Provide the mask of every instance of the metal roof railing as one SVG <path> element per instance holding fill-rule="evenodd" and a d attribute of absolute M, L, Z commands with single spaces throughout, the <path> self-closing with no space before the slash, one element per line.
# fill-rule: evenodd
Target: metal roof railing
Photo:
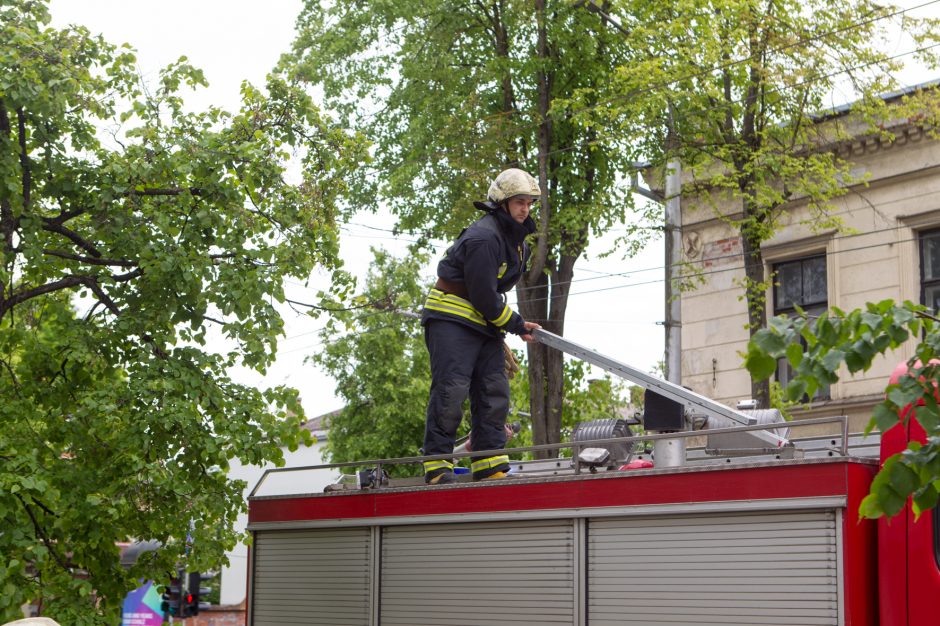
<path fill-rule="evenodd" d="M 275 474 L 329 469 L 364 468 L 379 470 L 386 466 L 415 464 L 433 460 L 454 460 L 472 457 L 521 454 L 536 452 L 572 449 L 572 458 L 577 458 L 583 448 L 600 447 L 611 444 L 629 444 L 667 439 L 688 438 L 763 430 L 772 430 L 776 425 L 763 423 L 751 425 L 716 429 L 707 429 L 664 433 L 560 443 L 435 455 L 365 460 L 361 461 L 332 463 L 297 467 L 270 468 L 265 471 L 249 495 L 249 499 L 255 497 L 259 490 L 269 477 Z M 828 424 L 840 424 L 838 436 L 842 439 L 838 449 L 840 456 L 848 456 L 849 436 L 847 415 L 835 416 L 785 422 L 780 422 L 777 427 L 797 428 Z M 785 447 L 770 447 L 749 449 L 750 454 L 771 454 L 786 455 L 788 449 L 796 449 L 793 441 Z M 574 471 L 577 475 L 581 471 L 580 464 L 574 463 Z"/>

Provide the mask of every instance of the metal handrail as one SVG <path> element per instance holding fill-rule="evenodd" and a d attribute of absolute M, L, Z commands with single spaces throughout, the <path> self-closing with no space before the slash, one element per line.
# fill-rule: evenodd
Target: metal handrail
<path fill-rule="evenodd" d="M 800 427 L 833 423 L 841 423 L 841 438 L 840 455 L 848 456 L 848 417 L 843 415 L 770 424 L 758 424 L 715 429 L 680 431 L 658 434 L 590 440 L 586 441 L 536 445 L 523 447 L 475 451 L 447 454 L 366 460 L 362 461 L 334 463 L 297 467 L 270 468 L 265 471 L 251 492 L 248 497 L 253 498 L 268 476 L 276 473 L 359 467 L 365 466 L 378 469 L 385 465 L 404 465 L 427 461 L 457 459 L 486 455 L 495 456 L 529 452 L 552 451 L 570 448 L 575 458 L 581 449 L 606 444 L 640 442 L 745 432 L 750 431 Z M 779 447 L 769 448 L 754 449 L 763 450 L 766 454 L 781 451 Z M 575 471 L 580 470 L 576 464 Z"/>

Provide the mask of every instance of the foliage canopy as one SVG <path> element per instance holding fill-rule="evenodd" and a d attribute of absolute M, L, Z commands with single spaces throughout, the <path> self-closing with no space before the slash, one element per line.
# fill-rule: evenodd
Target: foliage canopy
<path fill-rule="evenodd" d="M 124 595 L 140 578 L 164 582 L 184 552 L 190 566 L 208 570 L 238 539 L 232 525 L 244 506 L 241 485 L 226 478 L 230 458 L 249 464 L 281 461 L 280 446 L 302 444 L 301 411 L 294 389 L 257 389 L 234 383 L 226 372 L 236 364 L 263 371 L 273 359 L 283 324 L 274 305 L 283 300 L 284 277 L 307 278 L 314 267 L 336 268 L 337 240 L 334 219 L 350 168 L 365 158 L 362 140 L 330 125 L 303 91 L 283 78 L 271 76 L 266 92 L 244 83 L 242 111 L 233 115 L 216 108 L 187 113 L 179 90 L 206 84 L 202 73 L 181 59 L 164 70 L 151 90 L 135 73 L 133 51 L 111 45 L 80 27 L 53 30 L 43 1 L 0 2 L 0 397 L 0 524 L 0 620 L 17 618 L 24 603 L 39 603 L 42 613 L 68 624 L 114 623 Z M 119 566 L 117 541 L 152 538 L 165 544 L 126 572 Z M 299 165 L 299 182 L 289 183 L 288 162 L 293 157 Z M 210 349 L 208 341 L 220 335 L 227 340 L 222 350 Z"/>

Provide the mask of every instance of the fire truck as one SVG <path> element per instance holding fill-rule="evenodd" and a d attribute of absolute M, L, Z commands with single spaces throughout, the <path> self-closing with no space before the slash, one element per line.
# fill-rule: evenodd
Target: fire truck
<path fill-rule="evenodd" d="M 880 436 L 850 435 L 845 416 L 783 423 L 776 412 L 726 407 L 547 332 L 537 331 L 539 340 L 643 386 L 647 392 L 642 436 L 634 436 L 627 421 L 616 417 L 580 425 L 566 444 L 513 449 L 517 452 L 552 452 L 551 459 L 514 461 L 511 477 L 497 481 L 425 487 L 418 479 L 386 479 L 389 464 L 421 462 L 425 457 L 331 465 L 348 474 L 322 493 L 266 493 L 265 486 L 278 471 L 321 471 L 325 466 L 272 471 L 260 479 L 249 500 L 250 557 L 247 612 L 249 626 L 300 624 L 348 625 L 624 625 L 764 625 L 924 626 L 940 624 L 939 528 L 936 509 L 915 518 L 909 509 L 889 520 L 862 520 L 856 513 L 882 460 L 925 434 L 913 419 Z M 795 437 L 797 426 L 832 427 L 833 434 Z M 553 456 L 561 448 L 570 449 L 570 456 Z"/>

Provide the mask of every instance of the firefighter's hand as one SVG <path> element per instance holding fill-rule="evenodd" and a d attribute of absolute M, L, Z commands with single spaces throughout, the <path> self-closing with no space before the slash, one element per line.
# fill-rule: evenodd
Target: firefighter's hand
<path fill-rule="evenodd" d="M 529 322 L 525 321 L 527 322 L 523 322 L 526 330 L 530 331 L 543 328 L 538 324 L 533 322 Z M 519 336 L 525 341 L 531 343 L 537 341 L 535 337 L 530 333 L 532 332 L 528 332 Z"/>

